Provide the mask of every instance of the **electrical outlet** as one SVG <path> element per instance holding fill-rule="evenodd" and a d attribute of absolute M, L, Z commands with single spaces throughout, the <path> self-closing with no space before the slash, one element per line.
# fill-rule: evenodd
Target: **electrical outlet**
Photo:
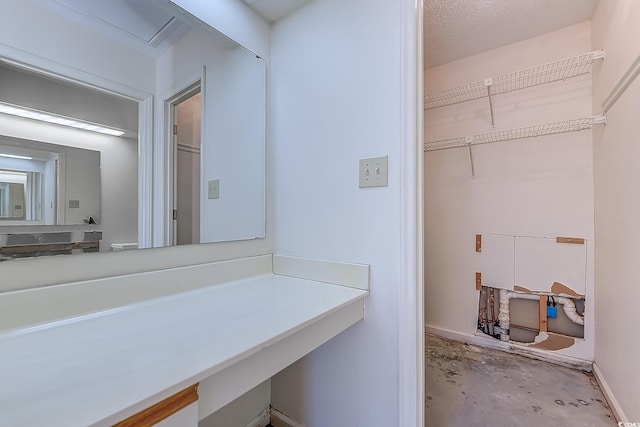
<path fill-rule="evenodd" d="M 212 180 L 208 181 L 208 199 L 219 199 L 219 189 L 220 181 L 221 180 L 217 179 L 216 180 Z"/>
<path fill-rule="evenodd" d="M 69 200 L 69 208 L 80 208 L 80 204 L 79 200 Z"/>
<path fill-rule="evenodd" d="M 388 156 L 380 157 L 360 159 L 359 164 L 359 188 L 372 187 L 383 187 L 388 185 Z"/>

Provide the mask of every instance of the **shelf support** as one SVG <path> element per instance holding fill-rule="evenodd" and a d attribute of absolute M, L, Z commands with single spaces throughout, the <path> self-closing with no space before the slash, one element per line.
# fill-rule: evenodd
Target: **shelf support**
<path fill-rule="evenodd" d="M 602 59 L 603 61 L 605 58 L 605 50 L 603 49 L 599 49 L 601 50 L 593 51 L 592 54 L 592 61 L 598 60 Z"/>
<path fill-rule="evenodd" d="M 493 78 L 488 78 L 484 80 L 484 84 L 487 89 L 487 93 L 489 104 L 492 128 L 495 128 L 494 114 L 493 107 L 491 92 L 491 87 L 493 84 Z"/>
<path fill-rule="evenodd" d="M 591 117 L 592 121 L 592 124 L 605 124 L 605 126 L 607 122 L 606 119 L 606 114 L 602 114 L 602 115 L 593 116 Z"/>
<path fill-rule="evenodd" d="M 466 143 L 468 148 L 470 161 L 472 178 L 475 178 L 475 171 L 473 157 L 472 150 L 471 146 L 473 142 L 473 137 L 466 137 L 465 140 Z"/>

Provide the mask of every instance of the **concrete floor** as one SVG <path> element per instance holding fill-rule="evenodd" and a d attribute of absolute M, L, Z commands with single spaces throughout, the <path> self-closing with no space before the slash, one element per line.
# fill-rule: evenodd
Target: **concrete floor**
<path fill-rule="evenodd" d="M 611 427 L 618 425 L 592 374 L 579 371 L 495 350 L 482 348 L 427 335 L 426 340 L 426 400 L 425 427 L 541 427 L 552 426 Z"/>

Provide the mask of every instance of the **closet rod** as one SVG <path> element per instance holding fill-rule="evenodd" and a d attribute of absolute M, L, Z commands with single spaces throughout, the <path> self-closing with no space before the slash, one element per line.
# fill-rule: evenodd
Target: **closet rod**
<path fill-rule="evenodd" d="M 426 110 L 463 102 L 536 86 L 566 79 L 589 73 L 591 69 L 592 62 L 604 58 L 604 50 L 601 49 L 541 65 L 470 83 L 465 85 L 428 94 L 424 98 L 424 109 Z"/>
<path fill-rule="evenodd" d="M 542 124 L 519 128 L 471 136 L 432 141 L 423 143 L 425 152 L 477 145 L 527 138 L 591 129 L 594 124 L 606 124 L 606 115 L 602 115 L 550 123 Z"/>

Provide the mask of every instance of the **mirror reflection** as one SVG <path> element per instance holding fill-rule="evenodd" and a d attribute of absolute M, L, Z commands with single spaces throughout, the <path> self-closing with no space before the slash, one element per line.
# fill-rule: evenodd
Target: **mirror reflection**
<path fill-rule="evenodd" d="M 99 224 L 101 195 L 100 176 L 100 153 L 96 151 L 7 137 L 0 137 L 0 225 L 60 225 Z"/>
<path fill-rule="evenodd" d="M 265 61 L 168 2 L 153 0 L 10 0 L 5 12 L 13 25 L 0 30 L 10 49 L 0 49 L 0 106 L 24 108 L 92 126 L 100 126 L 121 131 L 122 135 L 97 136 L 87 130 L 63 130 L 60 124 L 36 122 L 32 118 L 10 116 L 0 107 L 0 135 L 15 141 L 7 147 L 40 150 L 37 167 L 0 164 L 0 233 L 31 232 L 55 232 L 67 225 L 102 231 L 101 252 L 116 247 L 136 247 L 141 227 L 151 236 L 143 247 L 265 238 L 266 68 Z M 170 110 L 177 107 L 178 94 L 195 85 L 199 87 L 200 104 L 193 112 L 192 129 L 193 141 L 178 141 L 173 131 L 179 117 Z M 68 161 L 73 149 L 95 151 L 98 159 L 76 163 Z M 74 196 L 70 184 L 93 181 L 92 189 Z M 139 108 L 150 108 L 152 126 L 140 124 L 148 117 L 139 115 Z M 140 211 L 138 196 L 154 201 Z M 153 180 L 138 195 L 141 178 Z M 189 194 L 179 191 L 180 180 L 189 184 Z M 62 146 L 65 150 L 44 149 L 43 144 Z M 65 68 L 81 71 L 67 78 Z M 27 56 L 11 57 L 14 51 L 27 52 Z M 31 58 L 45 58 L 47 62 L 30 63 Z M 48 41 L 44 44 L 27 42 L 35 38 Z M 140 107 L 149 97 L 154 101 L 147 107 Z M 108 89 L 102 90 L 101 82 L 108 80 Z"/>
<path fill-rule="evenodd" d="M 27 208 L 25 205 L 27 182 L 27 173 L 34 174 L 30 172 L 6 170 L 0 169 L 0 220 L 24 220 L 28 217 L 25 212 Z M 40 219 L 40 212 L 36 211 L 34 216 L 30 210 L 29 219 L 37 221 Z M 29 187 L 33 190 L 33 184 Z M 35 174 L 40 175 L 37 172 Z"/>

